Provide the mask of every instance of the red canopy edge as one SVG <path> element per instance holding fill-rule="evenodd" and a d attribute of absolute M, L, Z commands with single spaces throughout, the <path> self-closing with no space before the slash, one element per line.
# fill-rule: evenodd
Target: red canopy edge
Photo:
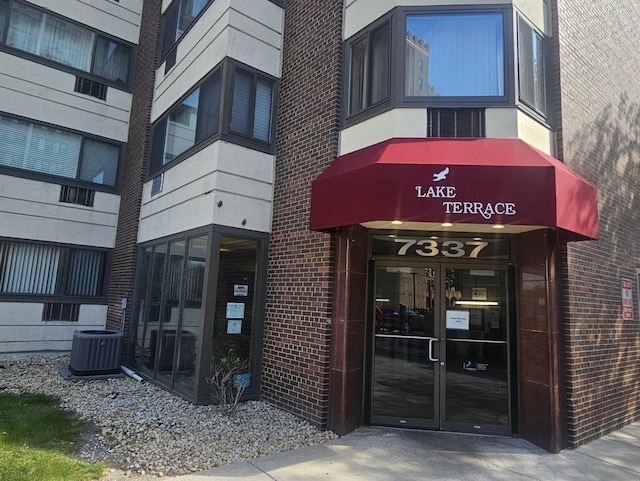
<path fill-rule="evenodd" d="M 432 222 L 542 226 L 557 228 L 561 240 L 585 240 L 598 238 L 597 189 L 563 163 L 518 139 L 400 139 L 388 140 L 339 157 L 312 184 L 310 230 L 330 231 L 338 227 L 375 221 Z"/>

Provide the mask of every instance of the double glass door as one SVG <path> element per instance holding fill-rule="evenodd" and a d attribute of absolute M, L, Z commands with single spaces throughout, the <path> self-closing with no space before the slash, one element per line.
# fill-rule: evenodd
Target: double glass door
<path fill-rule="evenodd" d="M 483 267 L 442 263 L 420 264 L 376 262 L 374 293 L 375 304 L 371 388 L 371 423 L 379 424 L 461 431 L 506 434 L 511 432 L 509 377 L 508 311 L 507 270 L 502 267 Z"/>

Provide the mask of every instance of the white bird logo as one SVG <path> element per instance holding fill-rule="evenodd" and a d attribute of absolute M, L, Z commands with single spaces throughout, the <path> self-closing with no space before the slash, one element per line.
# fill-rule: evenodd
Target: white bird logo
<path fill-rule="evenodd" d="M 438 173 L 433 174 L 433 180 L 434 182 L 438 182 L 446 179 L 446 175 L 447 176 L 449 172 L 449 168 L 447 166 L 445 169 Z"/>

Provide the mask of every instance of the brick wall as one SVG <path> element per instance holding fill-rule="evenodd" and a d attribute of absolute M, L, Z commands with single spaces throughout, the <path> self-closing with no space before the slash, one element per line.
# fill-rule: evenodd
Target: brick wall
<path fill-rule="evenodd" d="M 161 0 L 145 0 L 142 14 L 140 39 L 135 54 L 135 67 L 132 88 L 133 97 L 127 145 L 124 162 L 124 172 L 121 188 L 121 200 L 116 237 L 109 283 L 107 329 L 121 329 L 123 312 L 120 301 L 125 297 L 128 301 L 126 313 L 127 318 L 131 319 L 131 305 L 134 287 L 137 249 L 137 235 L 143 184 L 146 175 L 150 128 L 150 117 L 157 57 L 161 8 Z"/>
<path fill-rule="evenodd" d="M 557 15 L 557 49 L 560 59 L 560 69 L 556 73 L 556 88 L 561 94 L 560 153 L 566 163 L 599 188 L 600 241 L 569 243 L 562 264 L 564 300 L 563 306 L 566 365 L 568 446 L 580 445 L 640 418 L 640 340 L 636 269 L 640 261 L 640 120 L 640 52 L 637 48 L 637 26 L 640 21 L 640 3 L 635 0 L 590 0 L 585 8 L 585 0 L 556 0 L 552 3 Z M 635 307 L 634 321 L 622 321 L 621 278 L 632 278 Z"/>
<path fill-rule="evenodd" d="M 331 235 L 309 232 L 308 225 L 311 182 L 336 158 L 338 151 L 342 49 L 341 39 L 343 2 L 339 0 L 288 0 L 286 4 L 283 47 L 283 68 L 280 95 L 276 149 L 276 171 L 273 222 L 268 273 L 267 304 L 264 346 L 262 394 L 263 398 L 320 426 L 326 426 L 329 394 L 330 352 L 330 320 L 332 309 L 333 267 L 332 257 L 334 249 Z"/>

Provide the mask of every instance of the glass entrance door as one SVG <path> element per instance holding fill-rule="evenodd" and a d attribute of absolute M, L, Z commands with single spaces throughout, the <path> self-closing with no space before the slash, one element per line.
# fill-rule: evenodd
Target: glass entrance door
<path fill-rule="evenodd" d="M 377 262 L 375 270 L 375 305 L 371 394 L 371 423 L 474 432 L 511 433 L 508 349 L 507 275 L 504 268 L 490 268 L 440 263 L 405 265 Z"/>

